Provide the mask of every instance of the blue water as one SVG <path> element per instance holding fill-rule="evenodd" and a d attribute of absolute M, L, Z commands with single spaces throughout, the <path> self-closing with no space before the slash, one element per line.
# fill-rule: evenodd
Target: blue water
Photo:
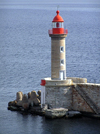
<path fill-rule="evenodd" d="M 100 120 L 85 118 L 66 120 L 64 119 L 48 120 L 41 116 L 25 115 L 16 112 L 12 112 L 7 110 L 7 106 L 8 102 L 15 99 L 17 91 L 22 91 L 23 93 L 27 93 L 33 90 L 37 91 L 41 89 L 40 82 L 41 78 L 50 77 L 51 75 L 51 40 L 48 34 L 48 30 L 51 29 L 51 23 L 53 18 L 56 14 L 56 3 L 48 3 L 44 2 L 46 3 L 24 5 L 20 4 L 18 5 L 4 4 L 0 4 L 0 95 L 0 134 L 55 134 L 100 134 Z M 96 83 L 100 83 L 100 4 L 69 4 L 65 3 L 60 3 L 59 11 L 60 9 L 60 14 L 63 18 L 65 22 L 65 26 L 68 30 L 68 35 L 66 39 L 66 72 L 68 77 L 83 77 L 87 78 L 88 82 Z"/>

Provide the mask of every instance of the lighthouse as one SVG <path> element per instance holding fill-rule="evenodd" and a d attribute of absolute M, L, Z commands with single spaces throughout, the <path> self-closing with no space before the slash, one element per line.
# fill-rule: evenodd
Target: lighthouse
<path fill-rule="evenodd" d="M 63 107 L 65 108 L 70 106 L 71 101 L 70 95 L 69 97 L 65 97 L 69 94 L 66 95 L 67 92 L 71 91 L 69 86 L 72 85 L 72 80 L 68 78 L 66 78 L 66 57 L 65 40 L 66 36 L 67 38 L 68 30 L 66 29 L 64 29 L 64 22 L 63 18 L 59 15 L 59 10 L 57 10 L 56 13 L 57 13 L 55 17 L 53 18 L 52 23 L 52 29 L 48 30 L 49 35 L 51 38 L 51 77 L 49 77 L 41 79 L 41 108 L 43 108 L 45 104 L 52 107 L 53 108 Z"/>
<path fill-rule="evenodd" d="M 66 60 L 65 49 L 66 51 L 65 46 L 65 37 L 67 36 L 68 32 L 68 30 L 66 29 L 64 29 L 64 22 L 63 18 L 59 15 L 59 10 L 56 11 L 57 15 L 53 18 L 52 25 L 52 29 L 48 31 L 49 35 L 51 38 L 51 79 L 54 80 L 52 79 L 57 80 L 66 80 Z"/>

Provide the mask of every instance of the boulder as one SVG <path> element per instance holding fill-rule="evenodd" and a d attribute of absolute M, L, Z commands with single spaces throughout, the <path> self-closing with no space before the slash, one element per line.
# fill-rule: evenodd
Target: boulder
<path fill-rule="evenodd" d="M 22 106 L 22 100 L 20 100 L 17 102 L 17 106 Z"/>
<path fill-rule="evenodd" d="M 37 98 L 37 96 L 36 91 L 32 90 L 34 91 L 31 91 L 31 98 Z"/>
<path fill-rule="evenodd" d="M 36 99 L 36 92 L 35 91 L 31 91 L 30 96 L 29 100 L 28 98 L 29 105 L 33 106 L 33 102 L 34 96 Z"/>
<path fill-rule="evenodd" d="M 77 111 L 68 111 L 66 114 L 66 118 L 67 118 L 80 117 L 82 116 L 81 112 Z"/>
<path fill-rule="evenodd" d="M 35 106 L 33 105 L 38 106 L 40 103 L 40 101 L 37 97 L 36 91 L 31 91 L 31 96 L 28 101 L 31 106 Z"/>
<path fill-rule="evenodd" d="M 17 105 L 17 101 L 16 100 L 14 101 L 10 101 L 8 104 L 8 106 L 16 106 Z"/>
<path fill-rule="evenodd" d="M 29 103 L 22 103 L 22 107 L 26 110 L 29 109 Z"/>
<path fill-rule="evenodd" d="M 17 106 L 22 106 L 22 103 L 23 93 L 20 91 L 16 93 L 16 96 Z"/>
<path fill-rule="evenodd" d="M 36 93 L 38 94 L 37 97 L 40 101 L 41 103 L 41 90 L 40 90 Z"/>
<path fill-rule="evenodd" d="M 37 93 L 40 97 L 41 95 L 41 91 L 40 89 Z"/>
<path fill-rule="evenodd" d="M 33 103 L 35 106 L 39 106 L 40 102 L 41 101 L 37 98 L 35 98 L 33 99 Z"/>
<path fill-rule="evenodd" d="M 37 97 L 40 101 L 41 103 L 41 96 L 37 95 Z"/>
<path fill-rule="evenodd" d="M 26 94 L 24 94 L 22 100 L 22 106 L 24 109 L 28 109 L 29 107 L 28 98 Z"/>
<path fill-rule="evenodd" d="M 42 104 L 42 110 L 44 111 L 48 109 L 48 104 Z"/>
<path fill-rule="evenodd" d="M 20 91 L 16 93 L 16 100 L 18 103 L 19 99 L 21 101 L 23 97 L 23 93 Z"/>
<path fill-rule="evenodd" d="M 24 94 L 22 99 L 22 103 L 28 103 L 28 98 L 26 94 Z"/>
<path fill-rule="evenodd" d="M 29 92 L 28 95 L 28 100 L 31 96 L 31 92 Z"/>

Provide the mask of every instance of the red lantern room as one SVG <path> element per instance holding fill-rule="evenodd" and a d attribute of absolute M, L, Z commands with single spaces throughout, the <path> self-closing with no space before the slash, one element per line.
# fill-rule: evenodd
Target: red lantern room
<path fill-rule="evenodd" d="M 56 11 L 57 15 L 53 18 L 52 25 L 52 30 L 49 30 L 49 34 L 67 34 L 68 32 L 68 30 L 66 29 L 64 29 L 64 22 L 63 18 L 59 15 L 59 10 Z"/>

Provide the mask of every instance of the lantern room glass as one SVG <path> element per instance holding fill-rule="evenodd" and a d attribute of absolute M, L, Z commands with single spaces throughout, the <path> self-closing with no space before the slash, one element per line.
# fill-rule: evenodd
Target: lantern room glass
<path fill-rule="evenodd" d="M 52 28 L 64 28 L 64 23 L 62 22 L 52 22 Z"/>

